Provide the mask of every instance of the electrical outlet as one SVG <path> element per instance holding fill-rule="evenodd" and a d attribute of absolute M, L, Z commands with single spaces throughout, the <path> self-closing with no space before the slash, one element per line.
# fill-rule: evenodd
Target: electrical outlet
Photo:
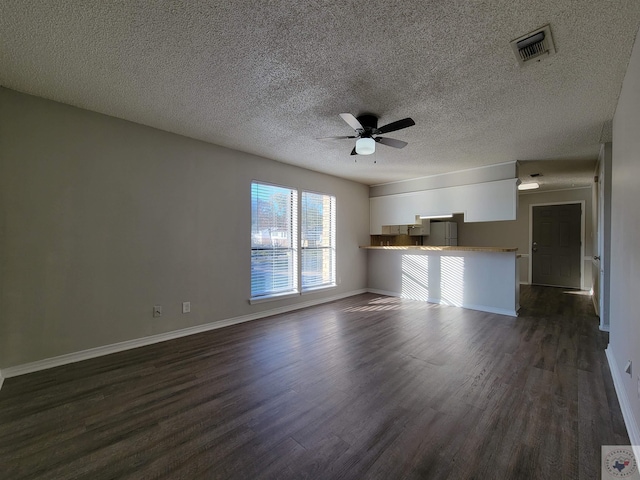
<path fill-rule="evenodd" d="M 183 302 L 182 305 L 182 312 L 183 314 L 190 313 L 190 302 Z"/>
<path fill-rule="evenodd" d="M 162 306 L 158 305 L 155 305 L 153 308 L 153 317 L 161 317 L 162 313 Z"/>

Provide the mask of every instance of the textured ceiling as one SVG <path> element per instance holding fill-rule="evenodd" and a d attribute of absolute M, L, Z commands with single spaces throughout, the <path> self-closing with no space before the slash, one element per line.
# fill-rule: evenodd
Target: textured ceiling
<path fill-rule="evenodd" d="M 0 85 L 21 91 L 292 164 L 372 184 L 377 184 L 515 160 L 595 160 L 604 124 L 611 121 L 640 19 L 640 0 L 435 1 L 415 0 L 393 1 L 195 1 L 0 0 Z M 352 157 L 353 140 L 317 140 L 328 135 L 349 135 L 352 131 L 337 115 L 342 112 L 378 114 L 381 125 L 409 116 L 416 120 L 416 126 L 387 135 L 410 143 L 402 150 L 379 145 L 375 155 Z M 558 54 L 533 65 L 519 67 L 508 42 L 546 24 L 550 24 Z"/>
<path fill-rule="evenodd" d="M 535 182 L 539 184 L 539 190 L 534 190 L 534 192 L 556 190 L 570 188 L 581 188 L 591 186 L 594 182 L 594 177 L 596 174 L 596 160 L 556 160 L 549 160 L 527 161 L 518 163 L 518 177 L 522 183 L 530 183 Z"/>

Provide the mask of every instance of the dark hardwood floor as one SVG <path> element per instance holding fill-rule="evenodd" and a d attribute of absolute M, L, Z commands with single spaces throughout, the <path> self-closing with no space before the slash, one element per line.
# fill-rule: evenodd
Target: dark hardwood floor
<path fill-rule="evenodd" d="M 605 355 L 607 335 L 599 331 L 590 297 L 547 287 L 522 287 L 521 316 L 514 318 L 369 294 L 15 378 L 7 379 L 0 393 L 0 478 L 5 479 L 272 479 L 597 479 L 600 474 L 600 447 L 604 444 L 629 444 Z"/>

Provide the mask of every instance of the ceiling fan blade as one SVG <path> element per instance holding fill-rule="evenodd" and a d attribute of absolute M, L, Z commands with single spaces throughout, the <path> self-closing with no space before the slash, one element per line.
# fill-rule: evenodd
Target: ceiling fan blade
<path fill-rule="evenodd" d="M 342 113 L 338 115 L 356 131 L 364 131 L 364 128 L 356 118 L 352 114 L 348 113 Z"/>
<path fill-rule="evenodd" d="M 404 118 L 406 119 L 399 120 L 378 128 L 375 133 L 380 134 L 388 133 L 409 127 L 415 125 L 414 119 L 409 118 Z"/>
<path fill-rule="evenodd" d="M 379 137 L 375 137 L 375 141 L 382 144 L 396 148 L 402 148 L 409 144 L 408 143 L 403 141 L 391 138 Z"/>
<path fill-rule="evenodd" d="M 353 150 L 352 150 L 350 155 L 358 155 L 356 151 L 356 149 L 354 146 Z"/>
<path fill-rule="evenodd" d="M 321 137 L 315 138 L 319 140 L 330 139 L 351 139 L 358 138 L 358 136 L 331 136 L 329 137 Z"/>

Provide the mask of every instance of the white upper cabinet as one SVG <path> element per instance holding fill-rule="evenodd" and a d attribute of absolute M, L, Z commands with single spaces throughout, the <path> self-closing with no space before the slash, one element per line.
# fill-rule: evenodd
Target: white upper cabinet
<path fill-rule="evenodd" d="M 504 180 L 398 194 L 370 198 L 370 235 L 382 235 L 382 225 L 412 225 L 421 222 L 415 217 L 443 215 L 457 213 L 464 213 L 464 222 L 478 222 L 512 220 L 516 220 L 517 200 L 517 178 Z"/>

